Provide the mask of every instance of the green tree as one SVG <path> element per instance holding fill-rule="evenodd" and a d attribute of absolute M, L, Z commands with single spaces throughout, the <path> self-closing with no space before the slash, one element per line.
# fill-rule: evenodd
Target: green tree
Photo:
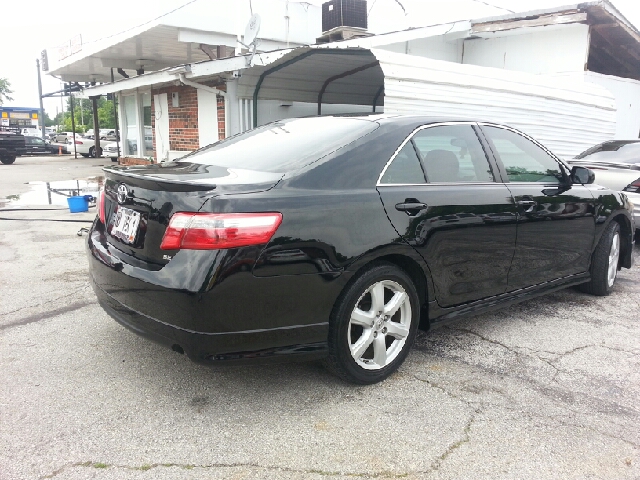
<path fill-rule="evenodd" d="M 89 129 L 93 129 L 93 112 L 92 101 L 87 99 L 79 99 L 74 97 L 74 117 L 76 125 L 76 131 L 85 131 Z M 115 128 L 115 118 L 113 112 L 113 101 L 100 97 L 97 101 L 99 128 L 103 129 L 108 128 Z M 70 99 L 67 99 L 67 106 L 64 118 L 61 123 L 68 127 L 69 131 L 71 130 L 71 114 L 70 116 L 71 104 Z"/>
<path fill-rule="evenodd" d="M 14 99 L 9 95 L 13 93 L 14 92 L 10 89 L 11 83 L 5 78 L 0 78 L 0 105 L 4 104 L 4 100 L 11 101 Z"/>
<path fill-rule="evenodd" d="M 55 119 L 51 119 L 47 113 L 48 112 L 44 111 L 44 118 L 45 126 L 47 127 L 55 125 Z"/>

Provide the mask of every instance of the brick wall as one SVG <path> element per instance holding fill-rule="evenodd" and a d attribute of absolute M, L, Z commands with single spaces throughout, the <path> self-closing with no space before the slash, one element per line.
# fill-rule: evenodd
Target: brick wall
<path fill-rule="evenodd" d="M 152 96 L 163 93 L 167 93 L 168 101 L 169 133 L 169 146 L 170 150 L 181 151 L 192 151 L 199 148 L 198 127 L 197 90 L 189 86 L 171 86 L 152 90 Z M 172 95 L 175 91 L 178 93 L 179 106 L 173 108 Z M 152 118 L 155 118 L 155 110 L 152 101 Z"/>
<path fill-rule="evenodd" d="M 163 93 L 167 94 L 169 122 L 169 138 L 170 150 L 179 151 L 192 151 L 199 148 L 198 113 L 197 90 L 189 86 L 170 86 L 152 90 L 152 103 L 151 112 L 153 132 L 153 143 L 154 151 L 156 150 L 155 139 L 155 114 L 154 95 Z M 217 96 L 217 113 L 219 137 L 225 139 L 225 110 L 223 97 Z M 172 92 L 178 92 L 179 107 L 172 107 Z M 225 90 L 225 85 L 211 85 L 221 90 Z"/>

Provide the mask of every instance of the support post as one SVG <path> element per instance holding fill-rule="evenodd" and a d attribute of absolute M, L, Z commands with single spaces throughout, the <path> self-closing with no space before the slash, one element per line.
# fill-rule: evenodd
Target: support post
<path fill-rule="evenodd" d="M 74 107 L 73 96 L 71 91 L 69 95 L 70 97 L 71 121 L 72 123 L 72 139 L 74 151 L 74 156 L 76 160 L 77 158 L 77 149 L 75 141 L 76 135 L 75 128 Z M 69 92 L 71 87 L 69 83 Z"/>
<path fill-rule="evenodd" d="M 39 59 L 36 59 L 37 70 L 38 76 L 38 81 L 39 103 L 40 110 L 39 113 L 39 123 L 41 127 L 41 136 L 44 141 L 46 136 L 45 131 L 45 123 L 43 103 L 42 96 L 42 88 L 40 67 L 40 63 Z"/>
<path fill-rule="evenodd" d="M 101 156 L 100 137 L 99 123 L 97 102 L 98 96 L 93 96 L 89 98 L 92 100 L 93 115 L 93 119 L 94 141 L 94 148 L 95 158 L 99 158 Z"/>
<path fill-rule="evenodd" d="M 113 108 L 115 124 L 116 139 L 117 153 L 119 159 L 121 155 L 120 148 L 120 135 L 118 118 L 116 102 L 117 94 L 114 92 L 112 95 Z M 111 68 L 111 83 L 114 83 L 114 77 L 113 68 Z"/>

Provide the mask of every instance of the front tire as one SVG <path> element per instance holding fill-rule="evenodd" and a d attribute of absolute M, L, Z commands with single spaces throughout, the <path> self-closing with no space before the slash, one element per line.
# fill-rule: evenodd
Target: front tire
<path fill-rule="evenodd" d="M 411 279 L 405 272 L 394 265 L 386 263 L 378 263 L 366 270 L 341 294 L 331 315 L 329 337 L 328 341 L 329 353 L 326 364 L 331 371 L 344 380 L 359 384 L 372 384 L 382 381 L 398 369 L 405 359 L 414 341 L 419 321 L 420 307 L 417 293 Z"/>
<path fill-rule="evenodd" d="M 585 284 L 579 285 L 579 289 L 583 292 L 598 296 L 607 296 L 612 292 L 617 274 L 621 245 L 620 225 L 615 221 L 611 221 L 604 232 L 593 254 L 591 268 L 591 281 Z"/>
<path fill-rule="evenodd" d="M 93 145 L 89 150 L 89 157 L 94 158 L 96 157 L 95 152 L 96 154 L 95 148 Z M 99 151 L 100 155 L 98 155 L 99 157 L 102 153 L 102 149 L 100 147 Z"/>

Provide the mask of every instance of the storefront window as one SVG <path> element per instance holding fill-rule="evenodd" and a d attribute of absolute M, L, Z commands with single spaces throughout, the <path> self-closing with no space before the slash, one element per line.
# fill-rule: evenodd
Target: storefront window
<path fill-rule="evenodd" d="M 123 97 L 122 103 L 124 114 L 124 124 L 125 141 L 123 146 L 125 155 L 138 156 L 137 140 L 138 136 L 137 109 L 136 95 L 128 95 Z"/>
<path fill-rule="evenodd" d="M 122 95 L 120 105 L 120 111 L 122 126 L 121 130 L 123 138 L 123 142 L 122 146 L 124 155 L 143 157 L 155 157 L 155 152 L 153 148 L 153 133 L 151 117 L 151 92 L 138 92 L 140 93 Z"/>

